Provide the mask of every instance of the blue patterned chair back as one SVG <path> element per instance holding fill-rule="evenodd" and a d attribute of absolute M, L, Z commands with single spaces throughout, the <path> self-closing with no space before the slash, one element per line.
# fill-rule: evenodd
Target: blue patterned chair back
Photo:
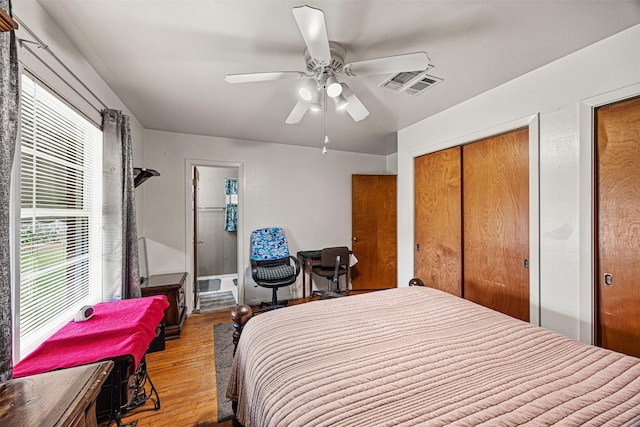
<path fill-rule="evenodd" d="M 289 257 L 288 245 L 283 228 L 264 228 L 253 231 L 251 235 L 251 260 L 265 261 L 281 259 Z"/>

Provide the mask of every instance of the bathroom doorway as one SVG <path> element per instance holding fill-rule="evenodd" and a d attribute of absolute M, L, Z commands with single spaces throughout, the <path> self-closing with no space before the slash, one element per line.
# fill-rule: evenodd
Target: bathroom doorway
<path fill-rule="evenodd" d="M 238 304 L 238 240 L 237 236 L 238 224 L 238 168 L 218 166 L 193 166 L 192 172 L 193 194 L 193 243 L 194 299 L 194 313 L 206 313 L 227 310 Z"/>

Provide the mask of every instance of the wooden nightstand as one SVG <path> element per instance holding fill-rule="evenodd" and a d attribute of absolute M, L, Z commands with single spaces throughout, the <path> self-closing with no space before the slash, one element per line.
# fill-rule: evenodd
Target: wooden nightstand
<path fill-rule="evenodd" d="M 143 297 L 157 295 L 165 295 L 169 302 L 169 307 L 165 310 L 163 320 L 160 322 L 165 322 L 165 340 L 179 338 L 181 335 L 182 325 L 186 316 L 185 282 L 187 275 L 186 271 L 185 272 L 174 273 L 155 275 L 150 276 L 141 286 L 141 293 Z"/>

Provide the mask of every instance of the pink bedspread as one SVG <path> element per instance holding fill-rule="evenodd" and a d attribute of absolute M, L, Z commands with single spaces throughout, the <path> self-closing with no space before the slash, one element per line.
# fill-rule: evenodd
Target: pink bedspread
<path fill-rule="evenodd" d="M 98 303 L 94 307 L 94 316 L 85 322 L 69 322 L 16 365 L 13 369 L 13 377 L 17 378 L 90 363 L 127 355 L 133 355 L 136 368 L 156 334 L 156 328 L 169 304 L 165 296 L 152 296 L 118 301 Z"/>
<path fill-rule="evenodd" d="M 640 359 L 578 342 L 434 289 L 418 287 L 407 287 L 333 299 L 321 300 L 263 313 L 251 319 L 242 332 L 230 375 L 227 397 L 238 403 L 237 419 L 246 427 L 301 427 L 516 426 L 601 427 L 640 426 Z"/>

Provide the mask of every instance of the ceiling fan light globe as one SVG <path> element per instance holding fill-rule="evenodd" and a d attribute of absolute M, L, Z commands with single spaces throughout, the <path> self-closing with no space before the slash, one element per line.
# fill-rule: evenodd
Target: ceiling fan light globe
<path fill-rule="evenodd" d="M 307 87 L 303 87 L 299 89 L 298 93 L 301 99 L 302 99 L 305 101 L 311 101 L 311 100 L 313 97 L 313 93 L 306 88 Z"/>
<path fill-rule="evenodd" d="M 332 98 L 334 102 L 335 106 L 336 111 L 344 111 L 348 105 L 348 102 L 346 98 L 341 94 L 337 95 L 337 96 Z"/>
<path fill-rule="evenodd" d="M 315 83 L 311 80 L 307 80 L 304 84 L 299 87 L 298 92 L 301 99 L 308 102 L 313 99 L 317 92 L 317 87 Z"/>
<path fill-rule="evenodd" d="M 342 86 L 333 75 L 327 79 L 326 86 L 327 95 L 330 97 L 334 98 L 338 96 L 342 93 Z"/>
<path fill-rule="evenodd" d="M 322 110 L 322 106 L 320 103 L 316 102 L 310 104 L 309 108 L 311 111 L 318 112 Z"/>

